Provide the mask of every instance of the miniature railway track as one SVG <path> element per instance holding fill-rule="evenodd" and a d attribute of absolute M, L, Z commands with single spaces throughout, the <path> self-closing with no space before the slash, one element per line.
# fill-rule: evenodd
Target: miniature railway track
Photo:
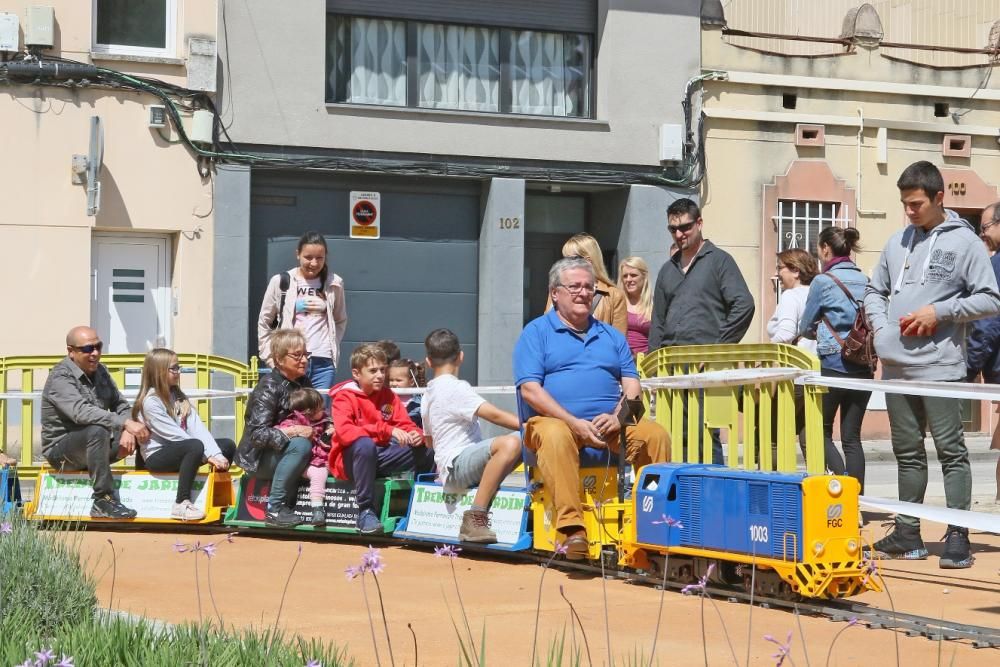
<path fill-rule="evenodd" d="M 824 617 L 837 622 L 845 622 L 854 619 L 871 629 L 892 629 L 904 632 L 910 636 L 923 636 L 933 641 L 967 641 L 977 648 L 1000 648 L 1000 629 L 960 623 L 946 619 L 897 612 L 846 600 L 792 600 L 751 594 L 736 588 L 724 588 L 710 585 L 705 588 L 707 594 L 718 600 L 750 602 L 764 608 L 777 608 Z M 432 542 L 399 539 L 386 535 L 359 535 L 304 532 L 277 529 L 235 528 L 221 525 L 157 524 L 155 532 L 178 532 L 210 534 L 236 533 L 243 536 L 295 539 L 332 539 L 344 543 L 415 547 L 426 550 L 434 546 Z M 568 561 L 562 558 L 553 561 L 549 555 L 533 552 L 510 552 L 494 550 L 463 543 L 462 548 L 467 554 L 505 560 L 546 565 L 564 570 L 569 570 L 661 588 L 665 582 L 660 576 L 634 571 L 626 572 L 592 563 Z M 104 530 L 148 531 L 150 526 L 141 524 L 95 523 L 92 527 Z M 667 580 L 665 587 L 679 591 L 690 582 Z"/>
<path fill-rule="evenodd" d="M 975 648 L 1000 648 L 1000 629 L 960 623 L 946 619 L 923 616 L 889 610 L 847 600 L 789 600 L 758 595 L 753 595 L 753 603 L 764 608 L 781 608 L 800 613 L 825 617 L 833 621 L 844 622 L 854 619 L 871 629 L 893 629 L 903 631 L 909 636 L 923 636 L 933 641 L 946 640 L 951 641 L 960 640 L 969 641 Z M 639 583 L 661 588 L 664 582 L 661 577 L 637 572 L 627 572 L 605 569 L 604 576 L 619 578 L 632 583 Z M 707 594 L 718 600 L 751 602 L 751 595 L 740 589 L 706 586 Z M 602 571 L 599 565 L 558 560 L 553 563 L 559 568 L 591 573 L 601 577 Z M 543 564 L 549 559 L 538 554 L 524 554 L 523 558 Z M 667 589 L 680 590 L 689 583 L 666 580 Z"/>

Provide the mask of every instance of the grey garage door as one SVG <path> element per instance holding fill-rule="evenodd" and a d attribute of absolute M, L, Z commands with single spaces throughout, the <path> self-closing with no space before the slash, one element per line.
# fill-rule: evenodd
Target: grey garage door
<path fill-rule="evenodd" d="M 422 361 L 424 336 L 435 327 L 449 327 L 462 339 L 466 361 L 462 375 L 471 382 L 477 381 L 478 239 L 480 224 L 480 184 L 428 179 L 350 178 L 300 174 L 253 174 L 251 202 L 251 274 L 249 280 L 251 319 L 250 351 L 257 351 L 256 318 L 268 278 L 295 265 L 295 249 L 299 236 L 309 229 L 321 232 L 329 242 L 329 267 L 344 278 L 349 321 L 337 375 L 338 380 L 350 377 L 349 354 L 357 344 L 387 338 L 397 341 L 404 356 Z M 381 238 L 376 240 L 349 239 L 349 194 L 351 190 L 381 192 Z"/>

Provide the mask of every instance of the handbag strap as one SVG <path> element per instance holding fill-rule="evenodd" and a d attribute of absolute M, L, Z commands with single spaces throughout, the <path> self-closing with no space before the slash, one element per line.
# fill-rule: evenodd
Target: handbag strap
<path fill-rule="evenodd" d="M 854 303 L 859 312 L 862 306 L 845 285 L 829 271 L 825 275 L 833 280 L 838 287 L 843 291 L 850 301 Z M 830 322 L 827 316 L 823 315 L 823 321 L 829 329 L 831 333 L 842 349 L 845 347 L 845 342 L 838 334 L 836 330 Z"/>

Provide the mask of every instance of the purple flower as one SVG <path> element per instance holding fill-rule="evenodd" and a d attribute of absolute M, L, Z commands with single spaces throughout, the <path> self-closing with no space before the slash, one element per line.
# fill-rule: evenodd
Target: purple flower
<path fill-rule="evenodd" d="M 710 577 L 715 567 L 715 563 L 709 564 L 709 566 L 703 577 L 700 578 L 696 584 L 690 584 L 682 588 L 681 592 L 685 594 L 694 593 L 699 593 L 704 594 Z"/>
<path fill-rule="evenodd" d="M 446 557 L 454 559 L 462 549 L 451 545 L 443 545 L 440 547 L 434 547 L 434 555 L 437 557 Z"/>
<path fill-rule="evenodd" d="M 568 551 L 568 547 L 564 541 L 556 541 L 554 548 L 554 554 L 559 555 L 565 555 Z"/>
<path fill-rule="evenodd" d="M 864 575 L 862 581 L 862 586 L 866 587 L 871 579 L 879 573 L 877 561 L 873 559 L 863 559 L 861 563 L 861 570 Z"/>
<path fill-rule="evenodd" d="M 216 548 L 215 544 L 206 544 L 205 546 L 201 547 L 201 551 L 205 553 L 208 558 L 212 558 L 215 554 Z"/>
<path fill-rule="evenodd" d="M 236 535 L 235 531 L 234 533 L 229 533 L 225 536 L 225 540 L 229 543 L 233 543 Z"/>
<path fill-rule="evenodd" d="M 29 659 L 23 663 L 19 665 L 15 666 L 16 667 L 37 667 L 36 663 Z"/>
<path fill-rule="evenodd" d="M 43 648 L 41 651 L 35 652 L 35 656 L 38 667 L 45 667 L 50 661 L 54 661 L 56 657 L 55 653 L 49 648 Z"/>
<path fill-rule="evenodd" d="M 13 531 L 12 524 L 9 522 L 3 522 L 0 526 L 0 534 L 11 534 Z"/>
<path fill-rule="evenodd" d="M 364 572 L 371 572 L 375 575 L 382 573 L 384 569 L 384 565 L 381 559 L 379 550 L 369 545 L 369 549 L 366 553 L 362 555 L 362 561 L 361 566 Z"/>
<path fill-rule="evenodd" d="M 54 666 L 56 667 L 74 667 L 73 658 L 70 656 L 62 655 L 61 661 Z"/>
<path fill-rule="evenodd" d="M 178 553 L 182 553 L 186 552 L 190 549 L 189 545 L 184 544 L 177 540 L 173 545 L 173 549 Z"/>
<path fill-rule="evenodd" d="M 776 660 L 775 667 L 780 667 L 789 655 L 791 650 L 790 646 L 793 635 L 792 631 L 789 631 L 787 637 L 786 642 L 782 643 L 770 635 L 764 635 L 763 639 L 778 646 L 778 651 L 771 656 Z"/>
<path fill-rule="evenodd" d="M 320 661 L 311 659 L 306 663 L 305 667 L 323 667 L 321 662 Z"/>
<path fill-rule="evenodd" d="M 661 520 L 656 520 L 652 521 L 652 524 L 662 524 L 674 528 L 683 529 L 683 526 L 680 520 L 676 520 L 669 516 L 661 513 Z"/>

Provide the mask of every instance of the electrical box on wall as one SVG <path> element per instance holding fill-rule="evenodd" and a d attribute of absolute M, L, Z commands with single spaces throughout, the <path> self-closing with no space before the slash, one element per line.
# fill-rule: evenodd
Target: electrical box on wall
<path fill-rule="evenodd" d="M 659 162 L 680 162 L 683 158 L 683 127 L 678 124 L 661 124 L 659 132 Z"/>
<path fill-rule="evenodd" d="M 26 9 L 25 44 L 31 46 L 50 48 L 54 46 L 54 9 L 50 6 L 31 6 Z"/>
<path fill-rule="evenodd" d="M 19 50 L 19 19 L 17 15 L 12 13 L 0 13 L 0 51 L 11 52 L 15 52 Z"/>
<path fill-rule="evenodd" d="M 163 128 L 167 126 L 166 108 L 162 105 L 150 105 L 149 110 L 149 118 L 148 127 L 153 128 Z"/>

